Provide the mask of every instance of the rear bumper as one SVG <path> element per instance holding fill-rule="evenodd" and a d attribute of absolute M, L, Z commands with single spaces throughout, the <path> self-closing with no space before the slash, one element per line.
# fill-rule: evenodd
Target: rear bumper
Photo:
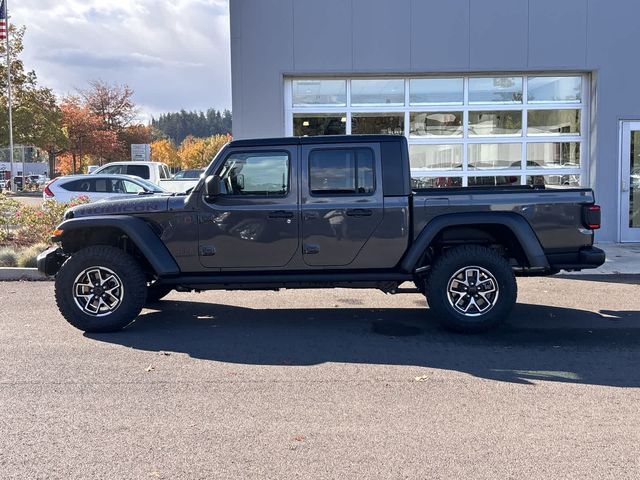
<path fill-rule="evenodd" d="M 577 261 L 564 263 L 553 263 L 551 268 L 558 270 L 567 270 L 571 271 L 597 268 L 604 264 L 606 259 L 605 252 L 601 249 L 592 246 L 592 247 L 581 248 L 577 256 Z"/>
<path fill-rule="evenodd" d="M 54 246 L 39 254 L 37 258 L 37 269 L 41 272 L 47 275 L 55 275 L 66 258 L 63 253 L 62 248 Z"/>

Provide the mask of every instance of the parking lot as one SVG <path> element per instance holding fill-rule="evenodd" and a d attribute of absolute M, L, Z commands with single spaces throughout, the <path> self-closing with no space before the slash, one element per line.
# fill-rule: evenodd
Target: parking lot
<path fill-rule="evenodd" d="M 388 296 L 376 291 L 327 290 L 319 291 L 173 293 L 154 310 L 146 310 L 124 333 L 86 336 L 66 324 L 54 305 L 52 283 L 0 282 L 0 477 L 5 478 L 467 478 L 640 478 L 640 278 L 631 276 L 519 279 L 520 299 L 509 325 L 491 335 L 463 336 L 442 331 L 419 295 Z"/>

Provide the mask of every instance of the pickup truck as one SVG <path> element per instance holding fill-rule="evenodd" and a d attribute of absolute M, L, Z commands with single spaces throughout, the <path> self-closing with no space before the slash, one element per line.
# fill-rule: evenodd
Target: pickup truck
<path fill-rule="evenodd" d="M 189 177 L 176 179 L 172 178 L 169 169 L 166 164 L 160 162 L 144 161 L 126 161 L 122 162 L 111 162 L 88 173 L 95 174 L 117 174 L 134 175 L 149 181 L 161 187 L 170 192 L 180 193 L 188 190 L 196 185 L 199 179 L 198 177 L 194 178 Z"/>
<path fill-rule="evenodd" d="M 593 246 L 594 230 L 600 227 L 600 207 L 594 203 L 594 194 L 589 188 L 500 187 L 412 189 L 407 141 L 403 136 L 350 136 L 286 138 L 232 141 L 217 154 L 192 192 L 164 197 L 147 197 L 77 206 L 69 210 L 51 237 L 56 245 L 38 256 L 38 270 L 55 277 L 55 297 L 61 313 L 74 327 L 91 332 L 116 331 L 133 322 L 145 305 L 159 300 L 171 291 L 234 290 L 277 290 L 283 288 L 374 288 L 390 294 L 409 292 L 425 294 L 433 316 L 448 328 L 462 332 L 483 332 L 506 320 L 517 299 L 516 275 L 551 275 L 563 270 L 578 270 L 598 267 L 605 262 L 604 252 Z M 416 288 L 406 288 L 406 282 L 412 282 Z"/>

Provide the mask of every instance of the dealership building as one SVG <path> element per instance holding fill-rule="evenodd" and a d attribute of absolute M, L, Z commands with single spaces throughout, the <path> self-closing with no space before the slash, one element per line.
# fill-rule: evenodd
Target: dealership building
<path fill-rule="evenodd" d="M 597 233 L 599 242 L 640 242 L 640 64 L 635 58 L 640 30 L 640 1 L 628 0 L 230 0 L 234 138 L 385 133 L 406 136 L 409 142 L 412 183 L 417 187 L 520 185 L 547 185 L 551 188 L 592 187 L 603 210 L 603 229 Z"/>

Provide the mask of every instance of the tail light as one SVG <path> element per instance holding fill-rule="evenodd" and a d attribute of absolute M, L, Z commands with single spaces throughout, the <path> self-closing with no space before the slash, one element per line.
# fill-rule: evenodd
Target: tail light
<path fill-rule="evenodd" d="M 583 206 L 583 223 L 587 228 L 592 230 L 596 230 L 601 228 L 601 206 L 593 204 L 593 205 Z"/>
<path fill-rule="evenodd" d="M 48 198 L 52 198 L 55 196 L 53 192 L 52 192 L 49 187 L 58 179 L 53 179 L 51 180 L 44 185 L 43 191 L 44 195 Z"/>

